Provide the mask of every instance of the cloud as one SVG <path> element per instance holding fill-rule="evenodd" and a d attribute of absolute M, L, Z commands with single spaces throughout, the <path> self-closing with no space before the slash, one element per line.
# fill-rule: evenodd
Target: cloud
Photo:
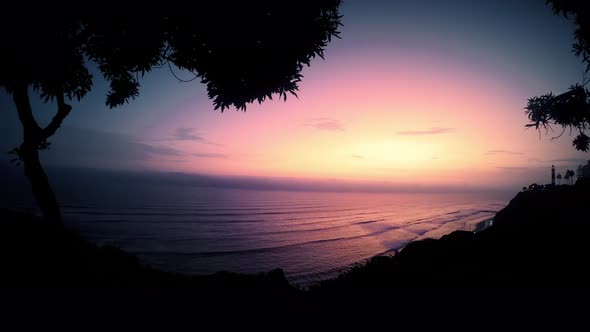
<path fill-rule="evenodd" d="M 170 159 L 183 160 L 186 155 L 183 151 L 161 144 L 147 144 L 130 135 L 64 126 L 63 126 L 57 134 L 49 140 L 53 143 L 51 149 L 42 153 L 43 161 L 50 165 L 77 166 L 100 168 L 134 168 L 143 166 L 144 161 L 159 159 L 166 160 Z"/>
<path fill-rule="evenodd" d="M 364 159 L 365 157 L 361 155 L 359 155 L 353 154 L 352 157 L 355 158 L 360 159 Z"/>
<path fill-rule="evenodd" d="M 230 157 L 226 154 L 216 153 L 193 153 L 190 155 L 195 157 L 202 158 L 226 158 Z"/>
<path fill-rule="evenodd" d="M 432 127 L 426 130 L 420 130 L 398 131 L 397 134 L 400 135 L 410 135 L 408 136 L 417 135 L 432 135 L 450 133 L 454 132 L 457 130 L 455 128 L 437 127 Z"/>
<path fill-rule="evenodd" d="M 566 158 L 558 159 L 544 160 L 536 158 L 532 158 L 528 159 L 529 162 L 546 163 L 555 163 L 576 164 L 580 164 L 584 165 L 587 163 L 587 159 L 579 158 Z"/>
<path fill-rule="evenodd" d="M 198 143 L 213 145 L 218 146 L 222 146 L 222 145 L 211 141 L 204 137 L 200 134 L 198 132 L 195 128 L 184 127 L 176 128 L 173 134 L 167 138 L 164 139 L 164 141 L 187 141 L 200 142 Z"/>
<path fill-rule="evenodd" d="M 556 159 L 550 160 L 550 162 L 561 163 L 574 163 L 585 164 L 587 163 L 587 159 L 575 158 L 567 158 L 563 159 Z"/>
<path fill-rule="evenodd" d="M 524 155 L 524 153 L 523 152 L 519 152 L 507 150 L 489 150 L 484 154 L 489 155 L 505 154 L 510 155 Z"/>
<path fill-rule="evenodd" d="M 175 129 L 175 133 L 171 136 L 171 140 L 176 140 L 195 141 L 206 142 L 207 140 L 201 136 L 196 133 L 196 129 L 194 128 L 180 127 Z"/>
<path fill-rule="evenodd" d="M 164 156 L 180 156 L 184 154 L 182 151 L 170 147 L 162 146 L 157 146 L 140 143 L 135 143 L 138 144 L 147 153 Z"/>
<path fill-rule="evenodd" d="M 497 169 L 501 169 L 509 171 L 522 171 L 530 169 L 531 168 L 526 167 L 512 166 L 496 166 Z"/>
<path fill-rule="evenodd" d="M 313 128 L 318 130 L 331 131 L 343 131 L 345 130 L 344 126 L 340 120 L 329 118 L 313 118 L 306 123 L 302 125 Z"/>
<path fill-rule="evenodd" d="M 145 143 L 130 135 L 63 126 L 55 137 L 50 140 L 53 144 L 50 150 L 42 153 L 43 161 L 50 165 L 102 168 L 120 168 L 135 169 L 144 167 L 147 162 L 156 160 L 170 162 L 187 162 L 194 158 L 229 158 L 228 154 L 207 152 L 186 152 L 167 145 L 162 142 L 151 144 Z"/>

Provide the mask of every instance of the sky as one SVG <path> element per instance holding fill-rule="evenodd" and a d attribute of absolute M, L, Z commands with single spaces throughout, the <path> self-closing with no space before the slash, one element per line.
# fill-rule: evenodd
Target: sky
<path fill-rule="evenodd" d="M 98 76 L 95 80 L 93 92 L 82 101 L 72 103 L 74 109 L 52 141 L 52 150 L 41 153 L 44 165 L 139 171 L 175 172 L 221 176 L 262 177 L 381 184 L 392 188 L 409 186 L 507 188 L 520 188 L 533 182 L 548 183 L 552 163 L 560 174 L 590 159 L 590 154 L 575 151 L 567 134 L 556 140 L 525 127 L 524 107 L 528 98 L 549 92 L 562 93 L 571 85 L 581 81 L 584 67 L 572 53 L 573 25 L 563 17 L 555 16 L 542 0 L 504 1 L 349 1 L 342 4 L 341 39 L 332 40 L 325 52 L 325 60 L 316 59 L 305 69 L 297 98 L 290 96 L 286 102 L 275 100 L 249 106 L 246 112 L 234 110 L 214 111 L 204 85 L 196 81 L 180 84 L 167 68 L 154 70 L 141 79 L 141 95 L 129 104 L 110 110 L 104 103 L 107 86 Z M 3 90 L 0 94 L 0 150 L 7 151 L 19 144 L 21 128 L 11 98 Z M 40 123 L 48 123 L 57 107 L 35 99 L 32 104 Z M 190 78 L 190 74 L 177 72 L 178 76 Z"/>

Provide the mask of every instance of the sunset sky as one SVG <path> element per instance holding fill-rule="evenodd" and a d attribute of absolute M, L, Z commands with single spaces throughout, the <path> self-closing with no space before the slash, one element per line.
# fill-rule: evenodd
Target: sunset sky
<path fill-rule="evenodd" d="M 571 51 L 573 25 L 563 17 L 554 16 L 543 0 L 513 1 L 405 1 L 349 1 L 342 5 L 341 37 L 328 45 L 324 60 L 316 59 L 304 70 L 298 98 L 250 105 L 245 113 L 231 109 L 224 112 L 214 111 L 203 84 L 198 82 L 180 83 L 165 69 L 158 69 L 142 78 L 141 96 L 125 106 L 110 111 L 103 103 L 107 87 L 101 79 L 96 79 L 93 93 L 80 103 L 73 103 L 74 110 L 53 140 L 53 150 L 41 153 L 44 163 L 48 165 L 223 175 L 352 181 L 392 185 L 514 187 L 549 181 L 549 168 L 553 164 L 563 173 L 590 158 L 588 153 L 575 152 L 567 133 L 560 139 L 552 141 L 543 133 L 541 139 L 534 129 L 524 130 L 527 119 L 523 111 L 527 99 L 550 91 L 561 93 L 571 85 L 581 81 L 584 67 Z M 0 147 L 6 151 L 18 145 L 20 125 L 10 99 L 3 90 L 0 96 Z M 56 108 L 36 100 L 32 105 L 42 123 L 47 123 Z M 179 77 L 191 78 L 190 74 L 178 72 Z"/>

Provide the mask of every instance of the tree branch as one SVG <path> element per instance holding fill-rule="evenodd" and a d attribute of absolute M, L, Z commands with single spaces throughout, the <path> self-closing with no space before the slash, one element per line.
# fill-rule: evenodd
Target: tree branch
<path fill-rule="evenodd" d="M 557 139 L 562 136 L 566 129 L 566 127 L 563 127 L 563 129 L 561 133 L 557 136 L 551 138 L 551 140 L 553 140 Z"/>
<path fill-rule="evenodd" d="M 61 125 L 63 121 L 67 116 L 70 112 L 72 108 L 70 105 L 65 103 L 64 97 L 63 93 L 59 92 L 56 97 L 58 106 L 58 110 L 56 114 L 50 123 L 47 127 L 43 129 L 43 135 L 44 139 L 51 137 L 57 130 Z"/>
<path fill-rule="evenodd" d="M 185 83 L 190 82 L 198 78 L 198 75 L 195 73 L 192 74 L 196 75 L 192 78 L 188 80 L 185 80 L 178 77 L 174 72 L 170 63 L 171 62 L 168 62 L 168 66 L 170 71 L 175 78 L 180 82 Z"/>
<path fill-rule="evenodd" d="M 29 137 L 40 130 L 39 126 L 33 115 L 29 100 L 28 91 L 28 84 L 23 83 L 21 84 L 16 84 L 12 89 L 13 100 L 16 106 L 17 112 L 25 133 L 25 137 Z"/>

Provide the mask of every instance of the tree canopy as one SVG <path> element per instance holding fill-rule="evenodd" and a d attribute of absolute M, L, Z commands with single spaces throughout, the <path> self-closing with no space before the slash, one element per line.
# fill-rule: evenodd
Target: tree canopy
<path fill-rule="evenodd" d="M 164 14 L 154 15 L 120 11 L 92 15 L 64 16 L 40 14 L 0 21 L 0 38 L 9 48 L 0 53 L 0 85 L 11 91 L 16 84 L 31 84 L 48 100 L 64 94 L 67 98 L 82 98 L 91 90 L 93 78 L 88 69 L 88 62 L 95 62 L 110 86 L 105 102 L 110 108 L 120 105 L 139 95 L 140 76 L 158 66 L 174 66 L 194 73 L 199 80 L 207 85 L 207 91 L 216 108 L 224 109 L 233 106 L 245 110 L 246 104 L 256 101 L 261 102 L 275 94 L 286 99 L 287 93 L 295 94 L 301 77 L 300 70 L 316 56 L 323 57 L 323 51 L 332 37 L 337 36 L 341 17 L 338 11 L 340 0 L 322 0 L 297 3 L 290 1 L 251 1 L 243 2 L 215 1 L 183 15 Z"/>
<path fill-rule="evenodd" d="M 585 133 L 590 127 L 590 92 L 586 87 L 590 79 L 578 84 L 572 85 L 567 92 L 557 95 L 550 93 L 530 98 L 525 109 L 525 113 L 531 122 L 525 126 L 538 129 L 553 130 L 552 125 L 561 126 L 563 131 L 553 138 L 560 137 L 567 129 L 572 133 L 576 131 L 577 135 L 571 144 L 578 150 L 587 152 L 590 148 L 590 137 Z M 582 62 L 586 64 L 586 73 L 590 72 L 590 13 L 588 9 L 588 5 L 585 1 L 569 0 L 547 0 L 546 3 L 551 5 L 554 13 L 572 19 L 575 25 L 573 51 L 576 56 L 581 57 Z"/>
<path fill-rule="evenodd" d="M 268 0 L 240 1 L 219 0 L 182 7 L 167 4 L 166 8 L 155 8 L 147 14 L 138 12 L 137 6 L 119 4 L 115 7 L 105 5 L 95 13 L 84 7 L 72 16 L 70 8 L 64 9 L 53 3 L 47 8 L 37 7 L 24 11 L 10 10 L 0 20 L 0 41 L 5 46 L 0 54 L 0 87 L 4 87 L 12 96 L 23 128 L 23 143 L 12 151 L 24 164 L 24 172 L 31 185 L 33 193 L 46 219 L 61 224 L 60 209 L 39 159 L 38 151 L 48 147 L 47 139 L 55 133 L 72 109 L 66 100 L 81 99 L 91 91 L 94 77 L 88 67 L 93 62 L 110 87 L 106 95 L 106 105 L 112 108 L 123 104 L 139 95 L 141 76 L 155 68 L 167 66 L 174 75 L 174 68 L 188 71 L 207 86 L 208 97 L 213 100 L 214 108 L 223 110 L 232 106 L 244 111 L 248 103 L 261 102 L 275 94 L 286 100 L 288 93 L 295 95 L 302 77 L 301 71 L 316 56 L 323 57 L 323 51 L 332 38 L 337 36 L 341 18 L 339 11 L 340 0 L 293 1 L 272 1 Z M 30 85 L 47 101 L 56 100 L 58 108 L 53 120 L 44 128 L 37 123 L 28 99 Z"/>
<path fill-rule="evenodd" d="M 525 112 L 531 121 L 526 127 L 543 128 L 547 130 L 552 129 L 551 124 L 561 126 L 563 131 L 554 138 L 560 137 L 565 131 L 569 129 L 570 133 L 576 131 L 577 135 L 573 141 L 573 145 L 577 150 L 584 151 L 588 151 L 590 147 L 590 138 L 585 132 L 590 126 L 590 91 L 581 85 L 577 84 L 570 87 L 569 91 L 557 96 L 551 93 L 529 99 Z"/>

